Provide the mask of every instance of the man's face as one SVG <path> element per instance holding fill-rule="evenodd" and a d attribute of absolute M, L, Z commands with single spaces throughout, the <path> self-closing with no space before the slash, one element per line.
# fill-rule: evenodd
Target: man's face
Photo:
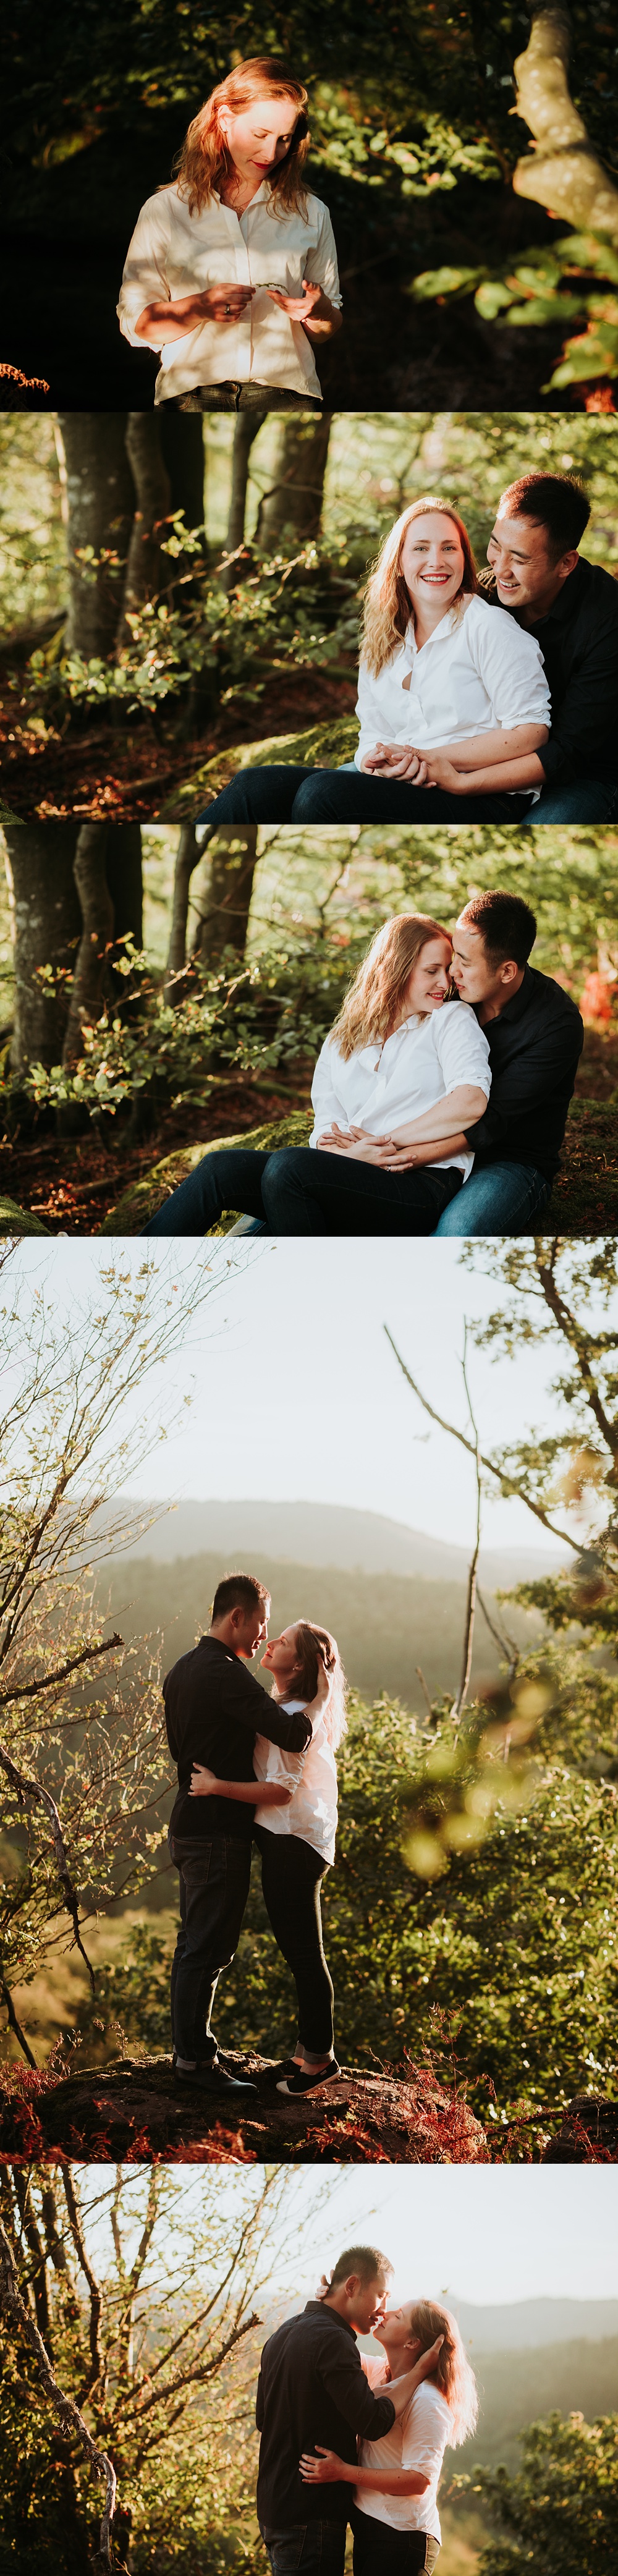
<path fill-rule="evenodd" d="M 524 515 L 509 514 L 499 509 L 487 549 L 487 558 L 495 575 L 498 599 L 505 608 L 520 611 L 536 608 L 542 614 L 549 608 L 578 559 L 577 550 L 568 551 L 556 562 L 549 549 L 548 532 L 542 524 Z"/>
<path fill-rule="evenodd" d="M 261 1604 L 257 1604 L 251 1612 L 241 1612 L 235 1643 L 237 1653 L 247 1660 L 253 1659 L 260 1645 L 266 1642 L 271 1603 L 268 1596 Z"/>
<path fill-rule="evenodd" d="M 350 2320 L 359 2335 L 365 2335 L 371 2332 L 374 2325 L 381 2322 L 386 2302 L 386 2278 L 384 2274 L 378 2273 L 367 2283 L 358 2282 L 346 2284 L 346 2289 L 350 2290 L 352 2297 Z"/>
<path fill-rule="evenodd" d="M 496 979 L 496 968 L 490 964 L 479 928 L 458 921 L 453 936 L 453 951 L 451 975 L 463 1002 L 473 1006 L 487 999 L 493 992 Z"/>

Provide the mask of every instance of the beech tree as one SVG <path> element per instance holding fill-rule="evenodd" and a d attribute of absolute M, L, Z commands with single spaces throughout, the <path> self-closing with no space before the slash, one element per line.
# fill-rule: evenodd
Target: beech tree
<path fill-rule="evenodd" d="M 181 511 L 190 530 L 204 523 L 204 457 L 201 419 L 174 415 L 165 420 L 166 405 L 156 413 L 61 413 L 58 418 L 59 456 L 65 483 L 69 603 L 66 649 L 88 659 L 108 656 L 127 638 L 127 616 L 159 587 L 161 576 L 161 542 L 169 516 Z"/>
<path fill-rule="evenodd" d="M 19 1081 L 31 1065 L 73 1067 L 81 1051 L 81 1029 L 91 1014 L 98 1018 L 105 999 L 113 998 L 116 1008 L 126 1006 L 127 985 L 116 969 L 128 937 L 139 952 L 142 946 L 141 827 L 132 825 L 81 827 L 73 823 L 5 827 L 14 921 L 15 1014 L 10 1063 L 16 1082 L 15 1109 L 22 1118 L 27 1106 Z"/>

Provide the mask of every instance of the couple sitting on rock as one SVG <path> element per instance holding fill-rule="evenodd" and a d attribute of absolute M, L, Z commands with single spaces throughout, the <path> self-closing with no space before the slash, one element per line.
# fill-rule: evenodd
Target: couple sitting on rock
<path fill-rule="evenodd" d="M 238 1572 L 223 1577 L 216 1590 L 209 1633 L 176 1662 L 163 1684 L 168 1742 L 178 1773 L 178 1790 L 170 1821 L 169 1846 L 180 1880 L 180 1925 L 172 1970 L 171 2008 L 175 2083 L 214 2093 L 250 2094 L 256 2087 L 232 2074 L 220 2061 L 210 2021 L 219 1974 L 233 1959 L 248 1898 L 253 1841 L 261 1853 L 264 1902 L 277 1945 L 294 1974 L 298 1999 L 298 2036 L 293 2055 L 272 2071 L 279 2093 L 298 2096 L 339 2075 L 333 2044 L 333 1989 L 323 1950 L 320 1904 L 321 1880 L 334 1858 L 337 1811 L 336 1749 L 345 1731 L 345 1680 L 336 1643 L 327 1631 L 301 1619 L 266 1644 L 271 1597 L 259 1579 Z M 274 1683 L 270 1698 L 247 1668 L 262 1645 L 262 1664 Z"/>
<path fill-rule="evenodd" d="M 520 826 L 611 821 L 618 812 L 618 755 L 615 720 L 618 686 L 618 586 L 608 570 L 579 556 L 578 546 L 591 512 L 585 493 L 571 476 L 532 471 L 503 492 L 487 549 L 489 571 L 479 577 L 466 527 L 449 501 L 427 495 L 406 507 L 387 537 L 366 587 L 357 710 L 361 733 L 354 761 L 332 770 L 283 765 L 241 769 L 201 818 L 211 827 L 232 823 L 497 823 Z"/>
<path fill-rule="evenodd" d="M 521 898 L 496 890 L 474 897 L 463 909 L 452 933 L 427 915 L 396 915 L 378 932 L 322 1048 L 313 1078 L 314 1128 L 308 1145 L 258 1151 L 240 1146 L 210 1151 L 149 1222 L 147 1235 L 206 1235 L 227 1210 L 242 1211 L 272 1235 L 516 1235 L 534 1228 L 547 1209 L 584 1036 L 580 1012 L 559 984 L 527 963 L 536 933 L 536 917 Z"/>
<path fill-rule="evenodd" d="M 375 2247 L 354 2246 L 346 2250 L 303 2312 L 286 2320 L 267 2341 L 261 2357 L 255 2416 L 261 2438 L 257 2496 L 258 2516 L 273 2575 L 343 2576 L 348 2521 L 353 2528 L 353 2576 L 412 2576 L 435 2567 L 441 2540 L 437 2492 L 445 2449 L 458 2447 L 475 2428 L 477 2417 L 476 2383 L 454 2317 L 440 2304 L 421 2297 L 387 2308 L 386 2293 L 393 2266 Z M 375 2355 L 359 2354 L 356 2337 L 373 2335 Z"/>

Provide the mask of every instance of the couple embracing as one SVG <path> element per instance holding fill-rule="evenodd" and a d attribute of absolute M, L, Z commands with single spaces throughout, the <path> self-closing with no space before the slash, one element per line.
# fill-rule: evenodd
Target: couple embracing
<path fill-rule="evenodd" d="M 298 2035 L 293 2055 L 268 2072 L 282 2094 L 301 2095 L 339 2075 L 333 2044 L 333 1989 L 323 1950 L 320 1901 L 321 1880 L 334 1858 L 337 1811 L 336 1748 L 345 1731 L 345 1680 L 336 1643 L 327 1630 L 300 1619 L 267 1644 L 270 1595 L 257 1577 L 233 1572 L 216 1587 L 210 1631 L 173 1666 L 163 1685 L 168 1744 L 177 1769 L 178 1789 L 170 1821 L 168 1846 L 179 1873 L 180 1924 L 172 1969 L 171 2008 L 175 2083 L 214 2093 L 254 2092 L 256 2087 L 221 2064 L 211 2021 L 219 1973 L 233 1961 L 248 1898 L 253 1840 L 260 1850 L 264 1901 L 275 1940 L 294 1976 L 298 2001 Z M 270 1699 L 248 1668 L 259 1648 L 274 1690 Z"/>
<path fill-rule="evenodd" d="M 544 1216 L 556 1172 L 583 1039 L 581 1013 L 560 984 L 528 963 L 536 934 L 536 917 L 523 898 L 498 889 L 471 898 L 451 931 L 426 914 L 395 915 L 377 934 L 322 1048 L 311 1084 L 315 1126 L 308 1145 L 259 1150 L 239 1146 L 210 1150 L 149 1222 L 148 1235 L 206 1235 L 228 1210 L 244 1211 L 255 1228 L 279 1235 L 510 1235 L 531 1231 Z"/>
<path fill-rule="evenodd" d="M 393 2267 L 375 2247 L 348 2247 L 303 2313 L 288 2320 L 269 2338 L 262 2353 L 255 2416 L 261 2436 L 257 2499 L 259 2521 L 274 2576 L 344 2576 L 347 2522 L 354 2533 L 353 2576 L 411 2576 L 435 2568 L 441 2540 L 437 2493 L 445 2450 L 459 2446 L 475 2428 L 478 2413 L 475 2380 L 453 2315 L 432 2300 L 413 2298 L 391 2309 L 386 2294 Z M 356 2339 L 372 2335 L 377 2349 L 372 2357 L 359 2353 Z"/>

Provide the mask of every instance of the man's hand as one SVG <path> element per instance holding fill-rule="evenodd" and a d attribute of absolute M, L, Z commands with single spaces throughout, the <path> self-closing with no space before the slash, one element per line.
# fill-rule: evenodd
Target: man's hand
<path fill-rule="evenodd" d="M 473 783 L 474 772 L 458 769 L 450 755 L 443 751 L 436 753 L 429 752 L 425 754 L 426 781 L 418 782 L 439 786 L 449 793 L 456 795 L 465 795 L 467 786 Z"/>
<path fill-rule="evenodd" d="M 419 787 L 433 784 L 433 779 L 429 779 L 427 761 L 429 756 L 421 753 L 412 746 L 404 744 L 386 744 L 378 742 L 372 751 L 364 756 L 361 766 L 364 773 L 403 779 Z"/>
<path fill-rule="evenodd" d="M 342 2461 L 337 2454 L 316 2444 L 316 2452 L 318 2456 L 303 2454 L 299 2462 L 301 2476 L 305 2482 L 320 2484 L 336 2482 L 343 2478 L 350 2482 L 350 2466 Z"/>
<path fill-rule="evenodd" d="M 189 1791 L 189 1796 L 208 1796 L 217 1793 L 219 1786 L 218 1777 L 209 1767 L 193 1763 L 192 1768 L 192 1776 Z"/>

